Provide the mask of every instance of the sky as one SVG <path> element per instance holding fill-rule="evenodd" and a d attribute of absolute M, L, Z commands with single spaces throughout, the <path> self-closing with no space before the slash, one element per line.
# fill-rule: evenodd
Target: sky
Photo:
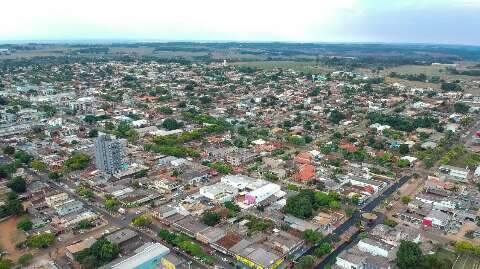
<path fill-rule="evenodd" d="M 61 41 L 94 40 L 176 41 L 277 41 L 300 42 L 376 42 L 399 43 L 428 43 L 480 45 L 480 0 L 128 0 L 16 0 L 2 2 L 0 20 L 0 42 L 15 41 L 40 41 L 57 40 Z"/>

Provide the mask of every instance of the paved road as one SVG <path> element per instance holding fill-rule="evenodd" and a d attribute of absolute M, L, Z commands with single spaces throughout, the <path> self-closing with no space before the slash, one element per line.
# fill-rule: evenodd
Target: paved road
<path fill-rule="evenodd" d="M 93 204 L 69 189 L 61 185 L 60 183 L 52 181 L 44 174 L 34 172 L 32 169 L 27 168 L 24 170 L 32 176 L 36 177 L 45 182 L 54 185 L 57 189 L 68 193 L 76 199 L 81 201 L 84 203 L 84 207 L 88 209 L 101 214 L 109 223 L 119 227 L 128 227 L 137 231 L 138 234 L 145 238 L 149 238 L 153 241 L 159 241 L 154 231 L 149 232 L 148 230 L 144 229 L 139 229 L 131 225 L 130 226 L 131 220 L 135 215 L 130 215 L 125 219 L 121 219 L 113 216 L 103 208 L 100 207 Z M 196 260 L 191 256 L 183 252 L 179 251 L 175 251 L 172 246 L 167 243 L 162 241 L 162 245 L 163 244 L 170 248 L 171 251 L 176 253 L 190 261 L 192 261 L 194 265 L 192 268 L 198 268 L 205 269 L 209 267 L 201 263 Z"/>
<path fill-rule="evenodd" d="M 379 195 L 367 204 L 359 211 L 355 211 L 353 215 L 345 222 L 335 229 L 332 233 L 338 236 L 340 236 L 361 220 L 361 215 L 366 212 L 371 212 L 379 205 L 388 197 L 395 192 L 409 180 L 412 176 L 404 176 L 399 180 L 385 190 Z M 315 267 L 317 269 L 322 269 L 332 261 L 341 251 L 345 249 L 349 246 L 357 241 L 358 232 L 351 240 L 341 245 L 335 250 L 328 255 L 320 264 Z M 305 252 L 302 256 L 307 255 L 313 255 L 315 245 Z M 379 215 L 376 221 L 372 227 L 374 226 L 383 220 L 383 215 Z M 333 235 L 329 235 L 316 245 L 323 243 Z"/>

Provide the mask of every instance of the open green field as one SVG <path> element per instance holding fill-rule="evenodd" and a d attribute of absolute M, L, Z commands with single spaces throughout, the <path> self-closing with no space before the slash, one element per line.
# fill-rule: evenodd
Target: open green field
<path fill-rule="evenodd" d="M 314 62 L 309 62 L 287 61 L 260 61 L 256 62 L 236 62 L 232 65 L 254 67 L 262 69 L 269 71 L 276 68 L 291 69 L 300 72 L 312 73 L 313 74 L 324 73 L 333 71 L 333 70 L 325 66 L 320 65 L 316 66 Z"/>
<path fill-rule="evenodd" d="M 454 264 L 453 269 L 480 269 L 480 259 L 477 257 L 465 254 L 458 258 L 458 259 Z"/>

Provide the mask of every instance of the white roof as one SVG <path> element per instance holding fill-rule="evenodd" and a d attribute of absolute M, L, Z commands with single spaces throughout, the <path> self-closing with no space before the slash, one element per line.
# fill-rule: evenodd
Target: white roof
<path fill-rule="evenodd" d="M 143 250 L 136 254 L 126 259 L 111 267 L 113 269 L 131 269 L 143 264 L 152 259 L 156 257 L 166 256 L 169 252 L 169 249 L 163 245 L 159 243 L 146 243 L 149 245 L 144 245 Z"/>

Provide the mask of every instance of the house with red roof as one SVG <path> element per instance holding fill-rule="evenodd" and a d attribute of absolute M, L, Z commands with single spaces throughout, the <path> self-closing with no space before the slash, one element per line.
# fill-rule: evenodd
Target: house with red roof
<path fill-rule="evenodd" d="M 294 177 L 296 180 L 304 182 L 305 181 L 310 181 L 316 178 L 316 171 L 314 166 L 310 164 L 304 164 L 306 165 L 302 165 L 299 170 L 294 176 Z"/>

